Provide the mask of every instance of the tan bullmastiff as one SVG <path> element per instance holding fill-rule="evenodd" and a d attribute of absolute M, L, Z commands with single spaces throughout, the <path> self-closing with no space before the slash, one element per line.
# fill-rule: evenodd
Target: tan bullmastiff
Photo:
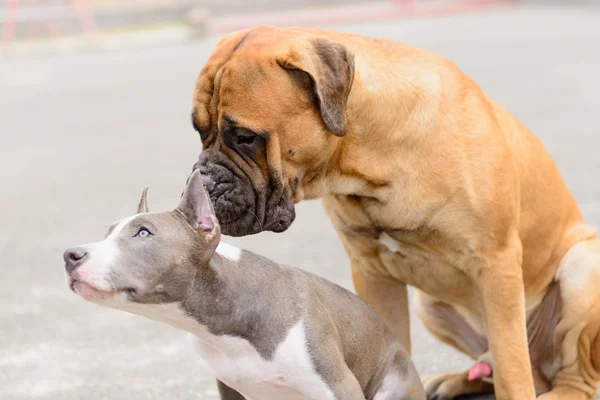
<path fill-rule="evenodd" d="M 593 398 L 600 379 L 600 245 L 594 229 L 584 223 L 581 213 L 544 147 L 518 120 L 489 97 L 451 62 L 430 52 L 394 42 L 323 30 L 262 27 L 224 36 L 202 70 L 194 90 L 192 120 L 203 141 L 203 151 L 195 168 L 201 170 L 224 234 L 240 236 L 267 230 L 282 232 L 294 221 L 294 203 L 320 197 L 349 255 L 355 290 L 381 314 L 405 346 L 410 349 L 407 284 L 418 288 L 416 303 L 422 322 L 435 337 L 477 360 L 489 360 L 494 377 L 463 372 L 425 379 L 425 386 L 430 399 L 449 399 L 461 394 L 494 391 L 498 399 L 527 400 L 532 399 L 581 400 Z"/>

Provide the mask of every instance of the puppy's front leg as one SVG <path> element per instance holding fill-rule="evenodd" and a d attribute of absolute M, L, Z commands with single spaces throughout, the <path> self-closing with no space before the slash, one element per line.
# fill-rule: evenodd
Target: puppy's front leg
<path fill-rule="evenodd" d="M 479 284 L 486 315 L 489 344 L 494 364 L 494 382 L 496 397 L 500 400 L 530 400 L 535 399 L 535 394 L 528 348 L 526 325 L 524 288 L 522 274 L 522 251 L 520 239 L 516 236 L 502 249 L 492 253 L 491 257 L 485 259 L 475 277 Z"/>
<path fill-rule="evenodd" d="M 217 379 L 217 384 L 220 397 L 221 400 L 246 400 L 243 396 L 233 389 L 226 385 L 222 382 L 218 380 Z"/>
<path fill-rule="evenodd" d="M 331 387 L 334 394 L 336 400 L 366 400 L 359 383 L 356 378 L 346 366 L 343 370 L 344 371 L 343 378 L 339 381 L 332 384 Z"/>

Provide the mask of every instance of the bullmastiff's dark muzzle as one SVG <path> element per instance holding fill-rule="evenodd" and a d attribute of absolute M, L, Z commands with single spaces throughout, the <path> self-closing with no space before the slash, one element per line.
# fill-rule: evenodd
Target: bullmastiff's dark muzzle
<path fill-rule="evenodd" d="M 265 177 L 261 174 L 253 179 L 239 166 L 223 153 L 206 148 L 200 155 L 198 161 L 194 166 L 193 170 L 199 169 L 203 178 L 203 182 L 209 194 L 223 234 L 231 236 L 241 236 L 258 233 L 263 231 L 284 232 L 291 224 L 295 218 L 294 202 L 287 193 L 280 179 L 275 176 Z"/>

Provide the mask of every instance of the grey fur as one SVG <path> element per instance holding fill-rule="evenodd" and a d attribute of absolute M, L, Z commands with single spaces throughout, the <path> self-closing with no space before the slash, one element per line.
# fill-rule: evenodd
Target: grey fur
<path fill-rule="evenodd" d="M 360 298 L 333 283 L 299 269 L 282 266 L 249 251 L 242 251 L 239 260 L 232 261 L 215 251 L 220 238 L 219 226 L 202 185 L 199 172 L 195 172 L 191 177 L 178 208 L 169 212 L 139 214 L 120 226 L 114 237 L 118 247 L 118 258 L 110 265 L 113 290 L 127 289 L 128 303 L 159 304 L 175 303 L 213 335 L 226 335 L 246 339 L 264 360 L 271 360 L 292 327 L 302 320 L 306 330 L 306 344 L 315 369 L 339 400 L 372 399 L 381 390 L 385 377 L 392 376 L 398 392 L 411 391 L 410 395 L 399 398 L 424 400 L 425 394 L 409 356 L 394 339 L 381 318 Z M 218 385 L 222 400 L 236 400 L 244 397 L 219 381 Z M 104 304 L 128 311 L 137 312 L 135 307 Z M 138 232 L 144 228 L 152 234 L 140 237 Z M 76 268 L 70 274 L 77 280 Z"/>
<path fill-rule="evenodd" d="M 226 385 L 222 382 L 218 380 L 217 379 L 217 384 L 219 392 L 220 398 L 223 400 L 244 400 L 244 397 L 238 393 L 238 392 Z"/>
<path fill-rule="evenodd" d="M 143 190 L 141 198 L 138 206 L 137 213 L 145 213 L 149 212 L 147 201 L 147 195 L 149 188 L 148 186 L 143 189 Z"/>

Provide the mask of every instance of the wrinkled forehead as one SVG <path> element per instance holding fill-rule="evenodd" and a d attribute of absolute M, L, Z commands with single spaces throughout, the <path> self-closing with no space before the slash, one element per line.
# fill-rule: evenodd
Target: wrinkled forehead
<path fill-rule="evenodd" d="M 282 79 L 283 71 L 278 71 L 278 66 L 274 66 L 259 59 L 250 59 L 248 63 L 240 57 L 236 57 L 223 67 L 223 72 L 219 80 L 215 81 L 215 91 L 213 95 L 219 99 L 211 105 L 216 108 L 211 111 L 216 114 L 219 127 L 224 117 L 235 121 L 252 130 L 259 130 L 265 126 L 253 126 L 255 122 L 264 123 L 264 120 L 280 107 L 288 82 Z"/>
<path fill-rule="evenodd" d="M 280 118 L 273 118 L 274 114 L 283 117 L 295 105 L 298 95 L 293 86 L 289 75 L 277 63 L 276 53 L 272 51 L 264 52 L 257 50 L 256 44 L 245 44 L 234 52 L 226 59 L 219 57 L 220 65 L 209 68 L 205 68 L 198 79 L 192 111 L 192 121 L 196 130 L 203 134 L 214 133 L 220 129 L 223 120 L 227 118 L 248 129 L 255 131 L 263 131 L 275 128 L 271 125 Z"/>

